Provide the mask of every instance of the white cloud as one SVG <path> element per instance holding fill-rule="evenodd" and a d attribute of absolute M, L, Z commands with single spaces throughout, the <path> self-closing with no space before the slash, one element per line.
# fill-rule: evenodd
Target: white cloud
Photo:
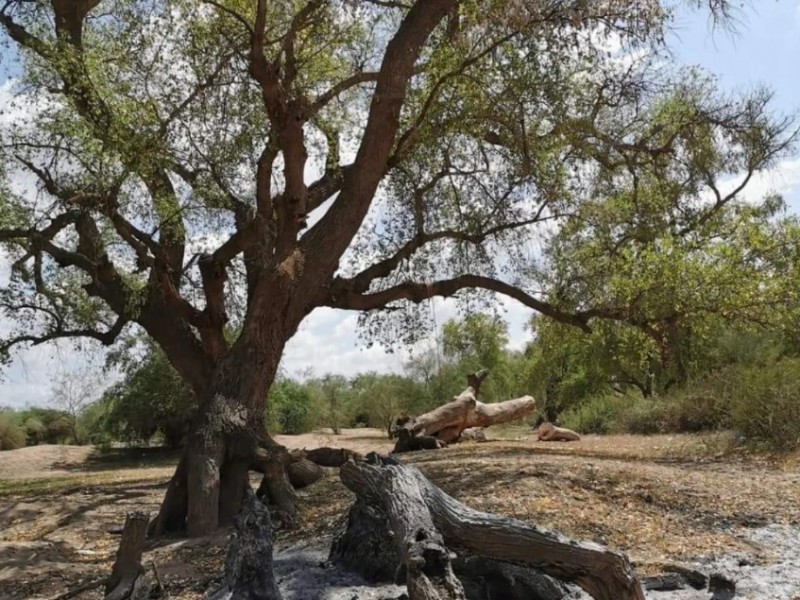
<path fill-rule="evenodd" d="M 772 168 L 755 174 L 748 183 L 741 196 L 751 202 L 758 202 L 768 195 L 774 193 L 781 194 L 787 199 L 796 196 L 800 190 L 800 156 L 795 156 L 781 161 Z M 723 191 L 727 191 L 734 188 L 741 181 L 741 177 L 725 183 Z"/>

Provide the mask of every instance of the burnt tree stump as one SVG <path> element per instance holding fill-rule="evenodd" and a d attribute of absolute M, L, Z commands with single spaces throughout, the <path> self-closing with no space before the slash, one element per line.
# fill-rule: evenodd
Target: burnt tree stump
<path fill-rule="evenodd" d="M 234 520 L 234 530 L 228 543 L 225 560 L 223 585 L 205 595 L 206 600 L 283 600 L 273 575 L 273 551 L 272 528 L 269 510 L 256 496 L 249 487 L 245 492 L 242 510 Z"/>
<path fill-rule="evenodd" d="M 127 514 L 122 535 L 111 574 L 106 582 L 105 591 L 105 600 L 124 600 L 130 598 L 134 593 L 139 578 L 143 571 L 141 560 L 147 534 L 149 519 L 149 514 L 140 512 L 132 512 Z"/>
<path fill-rule="evenodd" d="M 558 600 L 566 595 L 565 588 L 541 575 L 576 584 L 597 600 L 644 600 L 642 588 L 627 558 L 598 544 L 574 541 L 554 532 L 517 520 L 470 509 L 443 492 L 416 469 L 371 453 L 364 462 L 349 462 L 341 467 L 341 480 L 358 498 L 349 515 L 347 529 L 332 545 L 331 561 L 369 578 L 384 579 L 392 572 L 398 580 L 405 571 L 410 600 L 434 598 L 485 598 L 488 585 L 498 597 Z"/>

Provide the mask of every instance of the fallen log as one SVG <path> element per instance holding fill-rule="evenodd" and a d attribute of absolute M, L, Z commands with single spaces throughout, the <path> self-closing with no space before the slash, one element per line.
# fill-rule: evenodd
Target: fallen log
<path fill-rule="evenodd" d="M 514 421 L 527 416 L 535 410 L 536 404 L 533 397 L 528 396 L 493 404 L 480 403 L 472 396 L 464 393 L 452 401 L 410 421 L 400 431 L 407 430 L 411 437 L 430 436 L 449 444 L 457 441 L 465 429 L 489 426 Z M 395 453 L 408 451 L 407 445 L 398 434 L 398 441 L 394 449 Z"/>
<path fill-rule="evenodd" d="M 541 574 L 578 585 L 596 600 L 645 600 L 642 589 L 627 558 L 597 544 L 570 540 L 556 533 L 515 520 L 470 509 L 443 492 L 414 468 L 403 465 L 395 460 L 370 454 L 364 462 L 349 462 L 341 467 L 341 480 L 358 497 L 349 515 L 347 527 L 331 548 L 331 561 L 367 576 L 385 578 L 392 572 L 397 579 L 404 572 L 410 600 L 501 597 L 516 598 L 563 598 L 557 586 L 548 588 L 552 595 L 535 596 L 517 569 L 522 569 L 532 582 L 546 586 Z M 493 595 L 486 593 L 486 585 L 507 586 L 494 590 Z M 457 576 L 465 572 L 466 585 Z M 460 559 L 465 566 L 459 570 Z"/>
<path fill-rule="evenodd" d="M 349 459 L 357 460 L 361 459 L 361 455 L 351 450 L 343 448 L 322 447 L 311 450 L 304 451 L 305 458 L 320 466 L 327 467 L 339 467 Z"/>
<path fill-rule="evenodd" d="M 488 370 L 484 369 L 468 376 L 468 386 L 462 393 L 456 396 L 449 402 L 415 418 L 408 419 L 404 424 L 396 428 L 397 440 L 393 453 L 398 453 L 420 449 L 421 444 L 413 441 L 415 437 L 433 437 L 446 444 L 458 442 L 464 430 L 515 421 L 528 415 L 535 410 L 536 404 L 533 397 L 528 396 L 497 403 L 486 404 L 477 400 L 480 386 L 488 374 Z M 401 435 L 404 429 L 409 435 Z"/>
<path fill-rule="evenodd" d="M 292 487 L 297 490 L 304 488 L 316 482 L 324 477 L 324 469 L 317 464 L 305 458 L 301 458 L 290 463 L 287 467 L 287 473 Z"/>
<path fill-rule="evenodd" d="M 580 441 L 580 435 L 574 431 L 564 428 L 558 427 L 549 422 L 545 422 L 540 425 L 537 431 L 539 441 Z"/>

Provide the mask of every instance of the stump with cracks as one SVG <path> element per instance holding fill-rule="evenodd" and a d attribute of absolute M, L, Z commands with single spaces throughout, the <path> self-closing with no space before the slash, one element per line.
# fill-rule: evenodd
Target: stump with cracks
<path fill-rule="evenodd" d="M 470 509 L 446 494 L 414 468 L 373 454 L 364 462 L 349 462 L 341 467 L 342 482 L 358 496 L 348 519 L 348 527 L 332 546 L 331 561 L 374 580 L 405 578 L 410 600 L 437 598 L 486 598 L 490 592 L 498 597 L 558 600 L 566 595 L 566 589 L 549 578 L 575 583 L 597 600 L 645 600 L 641 586 L 628 560 L 622 555 L 594 543 L 573 541 L 553 532 L 520 521 Z"/>

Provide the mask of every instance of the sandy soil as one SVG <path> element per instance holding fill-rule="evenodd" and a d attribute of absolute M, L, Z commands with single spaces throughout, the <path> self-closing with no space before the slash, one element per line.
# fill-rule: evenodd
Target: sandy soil
<path fill-rule="evenodd" d="M 724 439 L 692 436 L 638 436 L 588 437 L 574 444 L 536 442 L 525 428 L 494 431 L 495 439 L 483 444 L 461 444 L 443 450 L 402 455 L 450 494 L 474 508 L 504 514 L 560 530 L 572 536 L 596 541 L 627 552 L 643 576 L 661 572 L 666 564 L 692 564 L 708 572 L 722 569 L 740 582 L 741 598 L 800 600 L 800 466 L 796 458 L 752 457 L 723 454 Z M 123 522 L 125 513 L 133 508 L 155 513 L 176 457 L 153 451 L 101 454 L 86 448 L 41 447 L 0 453 L 0 600 L 45 599 L 107 574 L 119 539 L 112 531 Z M 351 496 L 339 481 L 334 468 L 323 481 L 301 492 L 300 518 L 303 525 L 298 532 L 277 532 L 278 560 L 286 587 L 298 590 L 286 598 L 314 599 L 389 598 L 391 590 L 360 588 L 359 582 L 324 566 L 325 543 L 341 524 Z M 145 561 L 156 563 L 172 599 L 199 599 L 220 574 L 226 533 L 211 538 L 188 541 L 169 540 L 147 550 Z M 330 432 L 280 437 L 281 442 L 291 447 L 343 446 L 361 452 L 391 450 L 391 444 L 379 430 L 347 430 L 337 437 Z M 648 595 L 660 600 L 706 600 L 710 593 L 703 595 Z M 77 598 L 102 598 L 96 589 Z"/>
<path fill-rule="evenodd" d="M 83 465 L 94 449 L 90 446 L 40 445 L 20 449 L 12 451 L 0 452 L 0 480 L 52 477 L 67 475 Z"/>

